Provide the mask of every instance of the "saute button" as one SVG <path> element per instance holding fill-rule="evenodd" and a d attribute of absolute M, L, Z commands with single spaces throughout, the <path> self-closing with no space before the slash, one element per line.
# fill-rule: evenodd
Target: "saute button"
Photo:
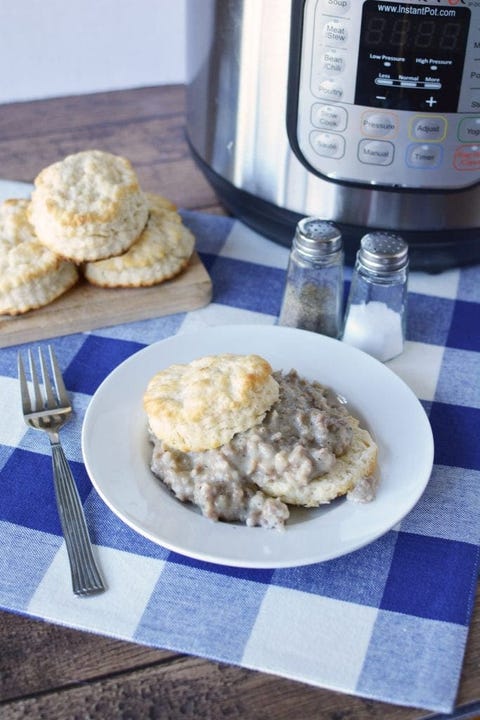
<path fill-rule="evenodd" d="M 313 132 L 310 137 L 310 141 L 315 152 L 322 157 L 327 157 L 337 159 L 343 157 L 345 150 L 345 141 L 343 137 L 334 133 L 318 132 Z"/>

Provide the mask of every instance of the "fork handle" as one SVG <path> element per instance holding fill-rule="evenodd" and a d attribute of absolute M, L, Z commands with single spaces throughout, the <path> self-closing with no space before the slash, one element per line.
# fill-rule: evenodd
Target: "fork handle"
<path fill-rule="evenodd" d="M 62 447 L 58 440 L 51 438 L 53 473 L 57 505 L 71 569 L 73 590 L 76 595 L 86 596 L 104 591 L 106 588 L 93 554 L 92 547 L 79 494 L 69 465 Z"/>

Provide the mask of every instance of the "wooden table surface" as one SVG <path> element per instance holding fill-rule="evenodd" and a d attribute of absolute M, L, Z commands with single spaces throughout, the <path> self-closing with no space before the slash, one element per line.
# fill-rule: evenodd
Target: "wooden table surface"
<path fill-rule="evenodd" d="M 432 717 L 431 713 L 356 698 L 268 675 L 201 659 L 85 633 L 6 613 L 0 613 L 0 719 L 7 720 L 22 718 L 90 718 L 210 719 L 315 720 L 415 720 Z M 185 139 L 185 89 L 181 86 L 169 86 L 46 100 L 0 106 L 0 177 L 30 182 L 42 168 L 70 153 L 93 147 L 125 155 L 132 161 L 145 190 L 162 193 L 181 207 L 220 214 L 224 213 L 212 190 L 194 164 Z M 458 699 L 459 717 L 472 717 L 475 710 L 480 714 L 480 611 L 478 596 L 469 637 Z"/>

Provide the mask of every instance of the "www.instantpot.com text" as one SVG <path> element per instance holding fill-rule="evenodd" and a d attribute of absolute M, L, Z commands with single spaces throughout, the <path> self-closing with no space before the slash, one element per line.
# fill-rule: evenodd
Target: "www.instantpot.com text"
<path fill-rule="evenodd" d="M 377 8 L 379 12 L 385 12 L 389 13 L 402 14 L 445 17 L 456 17 L 456 10 L 452 8 L 446 8 L 404 5 L 386 5 L 379 2 Z"/>

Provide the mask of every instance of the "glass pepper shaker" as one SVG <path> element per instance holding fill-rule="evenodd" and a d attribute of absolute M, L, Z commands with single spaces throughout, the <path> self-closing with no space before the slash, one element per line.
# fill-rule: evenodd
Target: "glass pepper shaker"
<path fill-rule="evenodd" d="M 399 355 L 403 351 L 406 325 L 406 313 L 408 270 L 408 246 L 400 236 L 385 232 L 372 232 L 362 237 L 356 258 L 346 310 L 342 340 L 365 351 L 383 362 Z"/>
<path fill-rule="evenodd" d="M 286 284 L 279 319 L 279 324 L 303 329 L 338 338 L 341 331 L 343 284 L 343 245 L 341 233 L 333 223 L 314 217 L 305 217 L 297 225 L 288 264 Z"/>

